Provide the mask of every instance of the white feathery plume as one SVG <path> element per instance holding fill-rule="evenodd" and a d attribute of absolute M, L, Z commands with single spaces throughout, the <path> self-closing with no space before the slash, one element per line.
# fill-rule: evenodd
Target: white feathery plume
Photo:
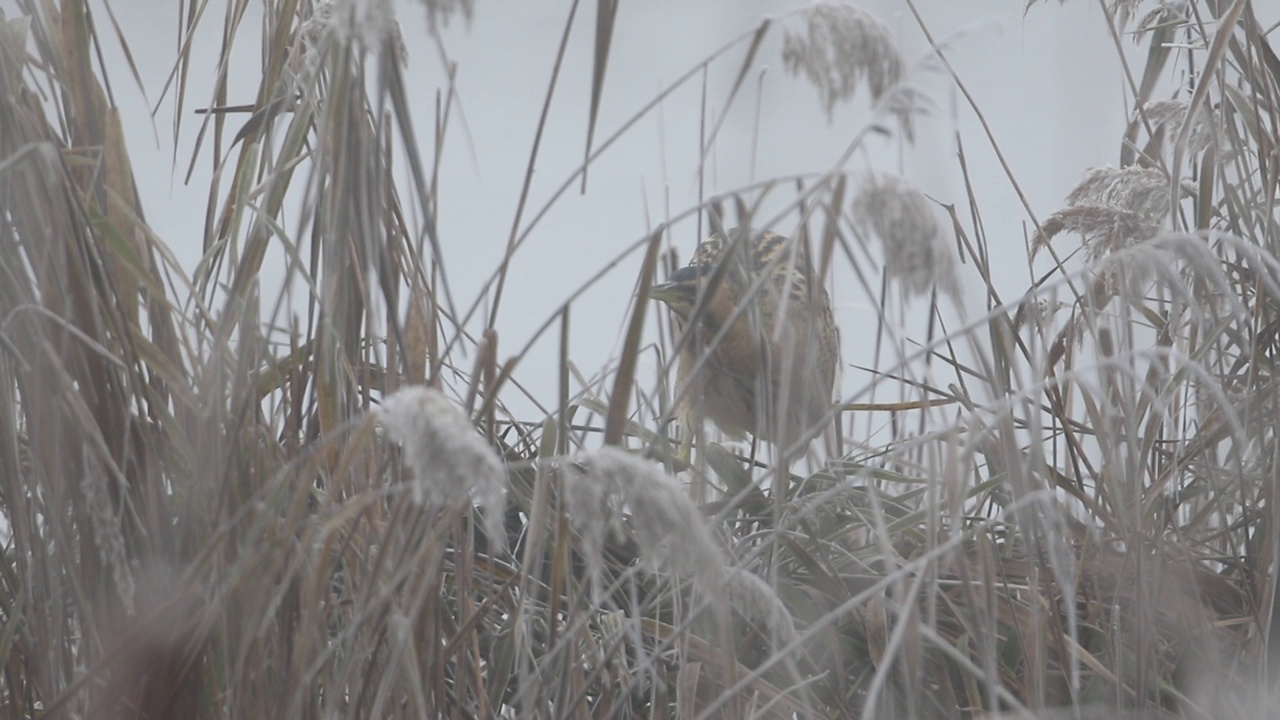
<path fill-rule="evenodd" d="M 880 241 L 884 253 L 886 274 L 902 283 L 908 294 L 925 296 L 935 287 L 953 295 L 958 291 L 954 252 L 945 241 L 930 201 L 924 194 L 905 178 L 887 173 L 872 173 L 863 178 L 852 206 L 855 223 Z"/>
<path fill-rule="evenodd" d="M 864 78 L 873 98 L 877 99 L 902 79 L 904 65 L 901 55 L 886 26 L 873 16 L 853 5 L 841 2 L 822 2 L 801 11 L 801 15 L 807 20 L 806 33 L 787 32 L 784 39 L 783 59 L 788 72 L 793 75 L 803 74 L 817 90 L 830 120 L 837 102 L 850 100 Z"/>
<path fill-rule="evenodd" d="M 507 476 L 502 462 L 495 452 L 478 434 L 467 416 L 450 400 L 437 390 L 423 386 L 406 387 L 387 398 L 375 413 L 390 437 L 402 446 L 405 458 L 414 473 L 412 489 L 414 502 L 442 509 L 460 511 L 473 501 L 482 508 L 486 530 L 491 542 L 502 545 L 507 483 Z"/>

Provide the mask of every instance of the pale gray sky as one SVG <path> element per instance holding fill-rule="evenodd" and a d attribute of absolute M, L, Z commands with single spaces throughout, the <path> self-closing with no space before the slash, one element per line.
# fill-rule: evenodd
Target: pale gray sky
<path fill-rule="evenodd" d="M 1024 0 L 917 0 L 934 37 L 949 40 L 948 57 L 974 95 L 1037 216 L 1051 214 L 1088 167 L 1118 163 L 1119 140 L 1128 112 L 1119 60 L 1097 2 L 1040 3 L 1024 15 Z M 497 266 L 507 239 L 546 87 L 570 3 L 566 0 L 477 0 L 472 24 L 455 19 L 446 32 L 446 48 L 457 64 L 462 115 L 453 118 L 441 173 L 439 226 L 455 298 L 468 306 Z M 503 354 L 514 353 L 573 290 L 664 217 L 696 204 L 700 85 L 692 84 L 674 94 L 592 166 L 587 194 L 572 190 L 556 204 L 515 259 L 498 321 Z M 754 77 L 724 124 L 708 175 L 708 196 L 773 176 L 828 170 L 870 116 L 865 99 L 838 109 L 829 124 L 813 87 L 786 74 L 781 58 L 781 28 L 775 28 L 760 52 L 759 66 L 767 67 L 760 97 Z M 1028 219 L 973 114 L 945 74 L 929 71 L 914 78 L 928 90 L 937 108 L 920 123 L 915 146 L 873 137 L 849 167 L 901 172 L 935 198 L 968 209 L 956 154 L 956 134 L 962 138 L 991 245 L 1000 258 L 1000 287 L 1013 298 L 1029 285 L 1023 241 Z M 646 0 L 621 3 L 596 138 L 606 137 L 664 87 L 721 44 L 802 3 L 779 0 Z M 152 227 L 167 240 L 189 274 L 196 264 L 212 164 L 207 141 L 190 185 L 182 183 L 200 119 L 188 114 L 175 144 L 172 135 L 174 103 L 170 94 L 156 113 L 158 136 L 144 123 L 126 122 L 139 187 Z M 595 3 L 582 3 L 537 165 L 526 223 L 582 161 L 589 98 Z M 617 354 L 640 258 L 633 255 L 573 308 L 573 360 L 588 374 L 598 372 Z M 136 60 L 151 104 L 159 98 L 176 55 L 176 3 L 159 0 L 116 0 L 111 4 Z M 408 72 L 419 141 L 429 151 L 436 95 L 445 79 L 420 3 L 401 0 L 396 5 L 410 53 Z M 869 364 L 874 319 L 848 265 L 838 265 L 831 283 L 847 363 Z M 187 113 L 209 102 L 224 2 L 211 0 L 188 78 Z M 231 102 L 253 102 L 260 72 L 259 7 L 252 7 L 229 67 Z M 910 62 L 928 56 L 928 46 L 904 1 L 860 2 L 891 28 Z M 556 336 L 552 332 L 522 365 L 517 377 L 551 403 L 556 391 Z M 148 109 L 110 37 L 104 38 L 117 99 L 126 118 L 141 118 Z M 715 64 L 708 73 L 708 101 L 716 110 L 724 102 L 744 54 L 741 48 Z M 695 222 L 678 225 L 672 239 L 686 259 L 697 242 Z M 750 164 L 757 99 L 762 110 L 754 176 Z M 844 371 L 846 395 L 866 385 L 860 372 Z M 1144 58 L 1126 39 L 1124 47 L 1139 72 Z M 979 297 L 972 269 L 962 269 L 962 281 Z M 99 30 L 111 27 L 99 10 Z"/>

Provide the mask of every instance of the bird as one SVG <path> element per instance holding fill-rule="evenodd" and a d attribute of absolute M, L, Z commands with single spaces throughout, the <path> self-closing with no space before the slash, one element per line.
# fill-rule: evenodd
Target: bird
<path fill-rule="evenodd" d="M 839 340 L 829 295 L 814 272 L 804 244 L 768 230 L 740 227 L 714 232 L 698 246 L 688 265 L 671 273 L 666 282 L 651 287 L 649 297 L 665 304 L 671 311 L 681 338 L 678 344 L 677 392 L 683 392 L 679 405 L 680 418 L 688 429 L 698 428 L 705 417 L 734 439 L 749 434 L 784 451 L 797 441 L 810 440 L 829 424 L 839 351 Z"/>

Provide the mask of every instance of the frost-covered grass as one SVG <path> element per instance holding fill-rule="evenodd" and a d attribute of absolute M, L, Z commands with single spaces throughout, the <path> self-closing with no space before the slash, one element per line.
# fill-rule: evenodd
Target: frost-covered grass
<path fill-rule="evenodd" d="M 106 82 L 131 82 L 127 69 L 100 67 L 94 43 L 119 42 L 98 4 L 19 2 L 0 28 L 0 498 L 5 530 L 0 566 L 0 717 L 730 717 L 1117 717 L 1267 717 L 1274 672 L 1269 653 L 1279 551 L 1276 357 L 1280 334 L 1275 138 L 1280 136 L 1280 62 L 1248 2 L 1108 3 L 1106 21 L 1147 49 L 1147 63 L 1126 80 L 1135 112 L 1115 168 L 1088 169 L 1060 208 L 1027 208 L 1028 246 L 1041 279 L 1016 297 L 1000 296 L 989 259 L 1008 245 L 987 242 L 977 203 L 937 206 L 907 179 L 860 165 L 862 143 L 910 143 L 924 99 L 885 24 L 851 4 L 825 3 L 766 20 L 708 58 L 739 66 L 730 101 L 760 63 L 780 60 L 797 82 L 813 83 L 825 111 L 866 92 L 872 110 L 851 146 L 801 183 L 788 221 L 764 217 L 757 185 L 672 213 L 672 223 L 706 214 L 772 225 L 809 244 L 824 281 L 861 285 L 883 305 L 882 334 L 902 307 L 928 308 L 928 336 L 893 340 L 908 353 L 870 370 L 871 384 L 905 400 L 875 403 L 869 391 L 833 404 L 843 437 L 791 467 L 770 465 L 774 452 L 700 433 L 688 458 L 670 421 L 682 391 L 671 373 L 645 378 L 641 354 L 676 355 L 657 305 L 639 301 L 617 319 L 626 337 L 602 399 L 570 393 L 574 292 L 539 332 L 562 336 L 560 386 L 522 388 L 518 354 L 500 355 L 492 327 L 510 264 L 501 263 L 481 300 L 454 297 L 440 251 L 454 242 L 431 221 L 438 204 L 432 166 L 451 134 L 420 147 L 409 133 L 400 36 L 383 2 L 269 3 L 257 113 L 179 116 L 205 126 L 200 153 L 226 160 L 210 190 L 201 265 L 184 269 L 143 219 L 121 130 Z M 258 288 L 267 247 L 289 247 L 286 284 L 303 298 L 286 317 Z M 627 251 L 641 293 L 660 271 L 664 226 Z M 614 2 L 597 3 L 595 93 L 605 92 Z M 491 9 L 484 2 L 427 2 L 432 24 Z M 218 80 L 182 73 L 169 99 L 210 96 Z M 503 399 L 522 391 L 551 404 L 544 413 L 515 418 Z M 1177 65 L 1193 81 L 1172 97 L 1151 96 Z M 949 311 L 961 288 L 985 291 L 985 308 Z M 849 431 L 871 413 L 889 429 L 870 440 Z M 515 248 L 532 221 L 517 216 L 508 247 Z M 241 30 L 230 10 L 225 45 Z M 595 134 L 587 157 L 612 140 Z"/>

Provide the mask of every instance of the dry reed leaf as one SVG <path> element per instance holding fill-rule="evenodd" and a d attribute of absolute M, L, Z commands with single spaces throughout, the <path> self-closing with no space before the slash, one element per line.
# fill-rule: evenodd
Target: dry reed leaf
<path fill-rule="evenodd" d="M 430 359 L 429 355 L 428 338 L 433 331 L 430 321 L 430 313 L 428 309 L 434 300 L 416 277 L 412 284 L 404 326 L 405 349 L 406 355 L 404 362 L 407 383 L 420 385 L 425 383 Z"/>
<path fill-rule="evenodd" d="M 676 690 L 676 701 L 679 717 L 688 718 L 698 717 L 697 687 L 701 676 L 702 663 L 694 661 L 683 663 L 677 673 Z"/>
<path fill-rule="evenodd" d="M 863 625 L 870 659 L 875 667 L 881 668 L 884 662 L 889 632 L 886 613 L 884 592 L 882 591 L 873 595 L 868 601 L 865 607 L 861 609 L 860 615 Z"/>

